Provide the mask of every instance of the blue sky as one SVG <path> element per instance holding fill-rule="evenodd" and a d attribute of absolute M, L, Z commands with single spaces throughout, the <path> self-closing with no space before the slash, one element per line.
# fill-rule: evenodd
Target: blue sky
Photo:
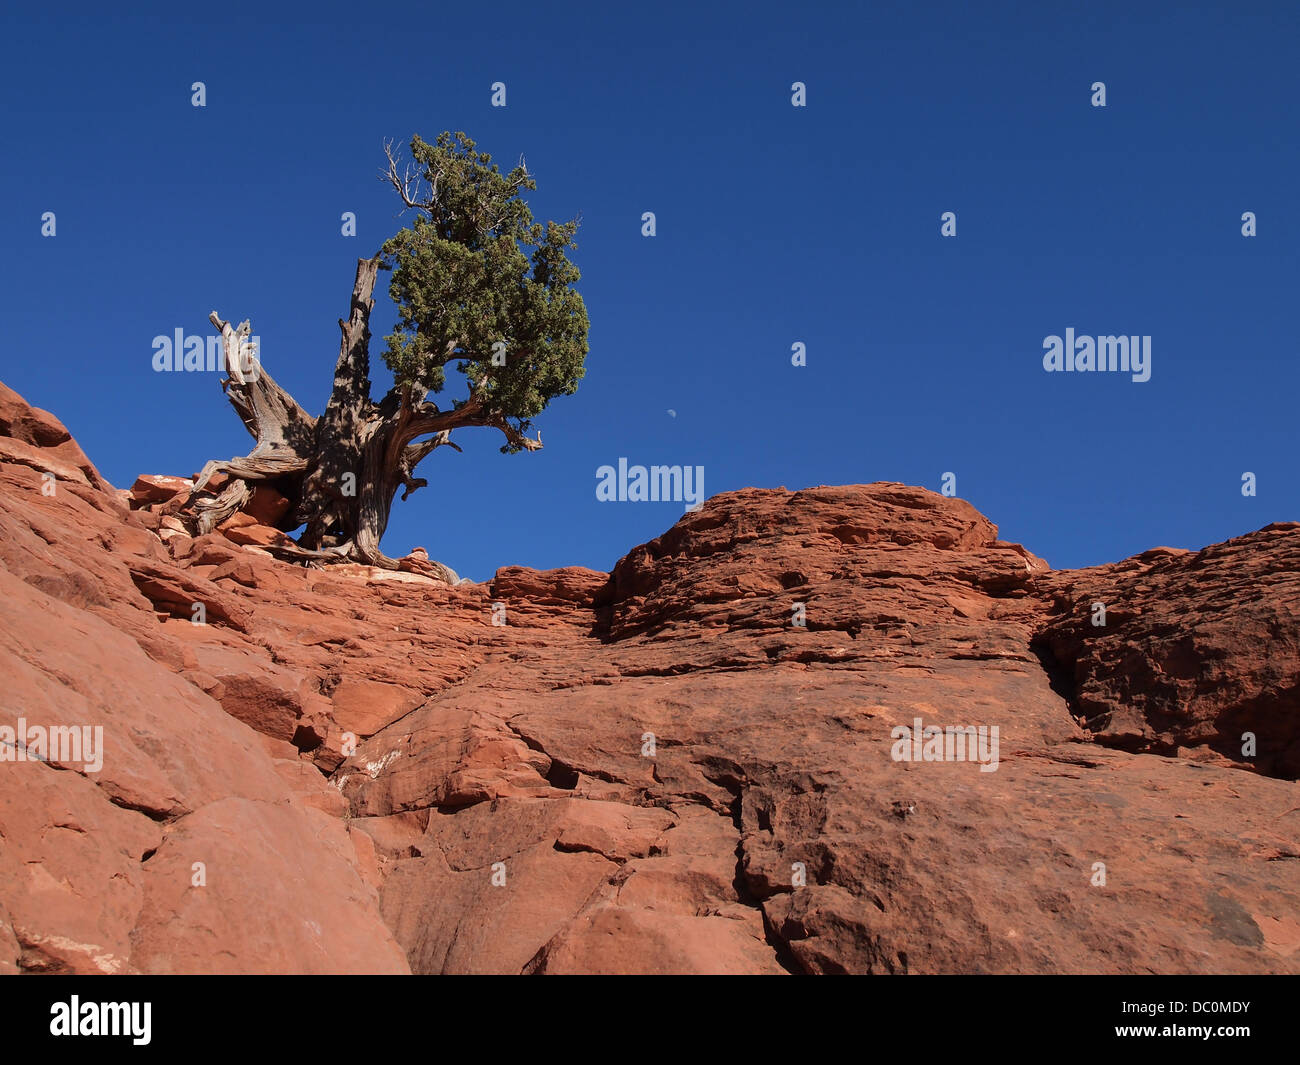
<path fill-rule="evenodd" d="M 384 549 L 399 555 L 415 544 L 476 580 L 505 565 L 607 567 L 680 517 L 681 503 L 598 503 L 596 467 L 628 462 L 704 466 L 706 491 L 895 480 L 939 490 L 944 472 L 955 472 L 957 494 L 1058 568 L 1110 562 L 1159 544 L 1194 548 L 1300 515 L 1296 412 L 1300 389 L 1295 336 L 1300 9 L 1291 3 L 1158 5 L 765 3 L 511 4 L 359 9 L 349 4 L 125 5 L 133 14 L 83 4 L 6 11 L 7 62 L 0 71 L 6 156 L 0 175 L 6 337 L 0 379 L 63 419 L 110 481 L 126 487 L 139 472 L 193 473 L 209 458 L 244 454 L 251 443 L 212 375 L 153 373 L 154 336 L 209 333 L 208 311 L 253 322 L 268 370 L 314 414 L 325 404 L 356 264 L 400 226 L 394 194 L 377 180 L 384 140 L 463 129 L 505 166 L 524 154 L 540 188 L 528 198 L 537 217 L 583 217 L 575 257 L 592 326 L 586 380 L 539 418 L 545 451 L 504 457 L 490 429 L 458 433 L 463 455 L 441 448 L 420 467 L 430 486 L 395 506 Z M 1044 372 L 1043 339 L 1065 332 L 1152 336 L 1152 378 Z M 372 324 L 381 338 L 395 317 L 383 291 Z M 357 237 L 341 236 L 341 212 L 357 212 Z M 957 237 L 940 236 L 942 212 L 957 213 Z M 207 107 L 191 107 L 192 82 L 206 83 Z M 792 82 L 807 84 L 807 107 L 791 106 Z M 494 81 L 507 84 L 507 107 L 490 106 Z M 1256 213 L 1258 236 L 1241 236 L 1243 211 Z M 57 236 L 40 236 L 44 211 L 56 212 Z M 657 236 L 641 236 L 642 212 L 656 213 Z M 1090 105 L 1094 81 L 1106 83 L 1106 108 Z M 794 342 L 807 344 L 807 366 L 790 365 Z M 1258 495 L 1241 495 L 1244 471 L 1257 475 Z"/>

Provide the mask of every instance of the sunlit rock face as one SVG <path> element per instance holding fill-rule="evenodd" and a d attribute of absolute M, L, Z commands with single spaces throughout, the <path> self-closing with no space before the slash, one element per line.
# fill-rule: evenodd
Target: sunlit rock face
<path fill-rule="evenodd" d="M 144 476 L 126 493 L 107 484 L 58 420 L 0 387 L 0 972 L 506 972 L 515 973 L 1300 972 L 1300 810 L 1294 783 L 1300 763 L 1300 526 L 1282 523 L 1195 553 L 1162 548 L 1094 570 L 1054 571 L 964 502 L 895 483 L 716 495 L 657 539 L 630 551 L 610 573 L 504 567 L 489 584 L 438 580 L 421 549 L 398 571 L 288 565 L 262 551 L 265 525 L 243 524 L 192 540 L 161 513 L 186 479 Z"/>

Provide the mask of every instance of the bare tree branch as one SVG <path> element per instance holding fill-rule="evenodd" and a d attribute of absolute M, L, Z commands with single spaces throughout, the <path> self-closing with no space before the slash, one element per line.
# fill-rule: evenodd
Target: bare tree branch
<path fill-rule="evenodd" d="M 296 445 L 312 433 L 316 422 L 294 399 L 277 384 L 261 363 L 260 353 L 253 350 L 249 338 L 251 327 L 247 319 L 235 329 L 214 310 L 208 317 L 222 337 L 227 376 L 221 386 L 250 433 L 260 445 Z"/>
<path fill-rule="evenodd" d="M 399 162 L 393 151 L 391 139 L 385 141 L 384 148 L 388 163 L 386 178 L 398 194 L 407 208 L 427 208 L 427 202 L 420 198 L 420 180 L 418 171 L 413 178 L 411 164 L 406 165 L 402 173 L 398 173 Z"/>
<path fill-rule="evenodd" d="M 401 499 L 405 502 L 412 493 L 422 487 L 427 487 L 427 479 L 414 477 L 415 467 L 428 455 L 439 446 L 448 446 L 461 453 L 461 448 L 450 440 L 450 431 L 442 431 L 429 439 L 416 444 L 407 445 L 403 450 L 398 469 L 400 480 L 405 487 Z"/>

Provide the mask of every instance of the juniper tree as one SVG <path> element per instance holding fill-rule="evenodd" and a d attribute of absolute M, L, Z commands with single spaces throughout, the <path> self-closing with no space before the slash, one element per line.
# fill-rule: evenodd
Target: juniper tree
<path fill-rule="evenodd" d="M 221 387 L 257 444 L 245 457 L 207 463 L 180 512 L 196 533 L 208 532 L 247 506 L 256 485 L 268 483 L 292 502 L 279 528 L 287 532 L 302 528 L 296 545 L 274 549 L 284 556 L 322 560 L 351 560 L 394 569 L 397 563 L 379 549 L 398 487 L 404 499 L 428 482 L 414 474 L 419 463 L 440 446 L 461 450 L 451 437 L 454 430 L 476 426 L 496 428 L 504 435 L 503 453 L 540 450 L 541 434 L 531 437 L 532 422 L 556 396 L 572 394 L 583 376 L 589 323 L 582 298 L 572 287 L 581 275 L 569 258 L 578 221 L 536 223 L 521 193 L 537 188 L 523 161 L 506 175 L 463 133 L 443 132 L 432 144 L 413 136 L 409 161 L 402 163 L 386 143 L 387 169 L 381 174 L 413 217 L 370 258 L 358 260 L 349 316 L 339 321 L 342 335 L 330 399 L 323 413 L 314 419 L 249 356 L 250 322 L 234 327 L 215 312 L 209 318 L 222 337 L 227 373 Z M 397 323 L 382 352 L 395 384 L 377 403 L 371 396 L 369 324 L 378 272 L 391 271 L 389 293 L 397 308 Z M 464 393 L 442 403 L 429 399 L 448 388 L 448 368 L 464 376 Z M 231 479 L 217 494 L 204 487 L 220 471 Z"/>

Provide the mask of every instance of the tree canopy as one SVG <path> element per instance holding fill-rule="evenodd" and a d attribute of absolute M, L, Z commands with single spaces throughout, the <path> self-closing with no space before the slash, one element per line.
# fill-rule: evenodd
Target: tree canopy
<path fill-rule="evenodd" d="M 589 324 L 583 298 L 572 287 L 581 274 L 569 258 L 579 221 L 536 223 L 521 193 L 537 188 L 523 162 L 504 175 L 464 132 L 444 132 L 431 144 L 416 136 L 409 142 L 412 161 L 400 175 L 390 147 L 388 176 L 407 207 L 417 211 L 413 223 L 385 242 L 380 253 L 381 268 L 393 271 L 389 291 L 398 309 L 398 322 L 383 355 L 398 384 L 438 394 L 445 386 L 448 364 L 467 377 L 470 394 L 487 409 L 513 420 L 521 435 L 554 396 L 572 394 L 583 376 Z M 501 451 L 519 451 L 521 446 L 510 440 Z"/>

